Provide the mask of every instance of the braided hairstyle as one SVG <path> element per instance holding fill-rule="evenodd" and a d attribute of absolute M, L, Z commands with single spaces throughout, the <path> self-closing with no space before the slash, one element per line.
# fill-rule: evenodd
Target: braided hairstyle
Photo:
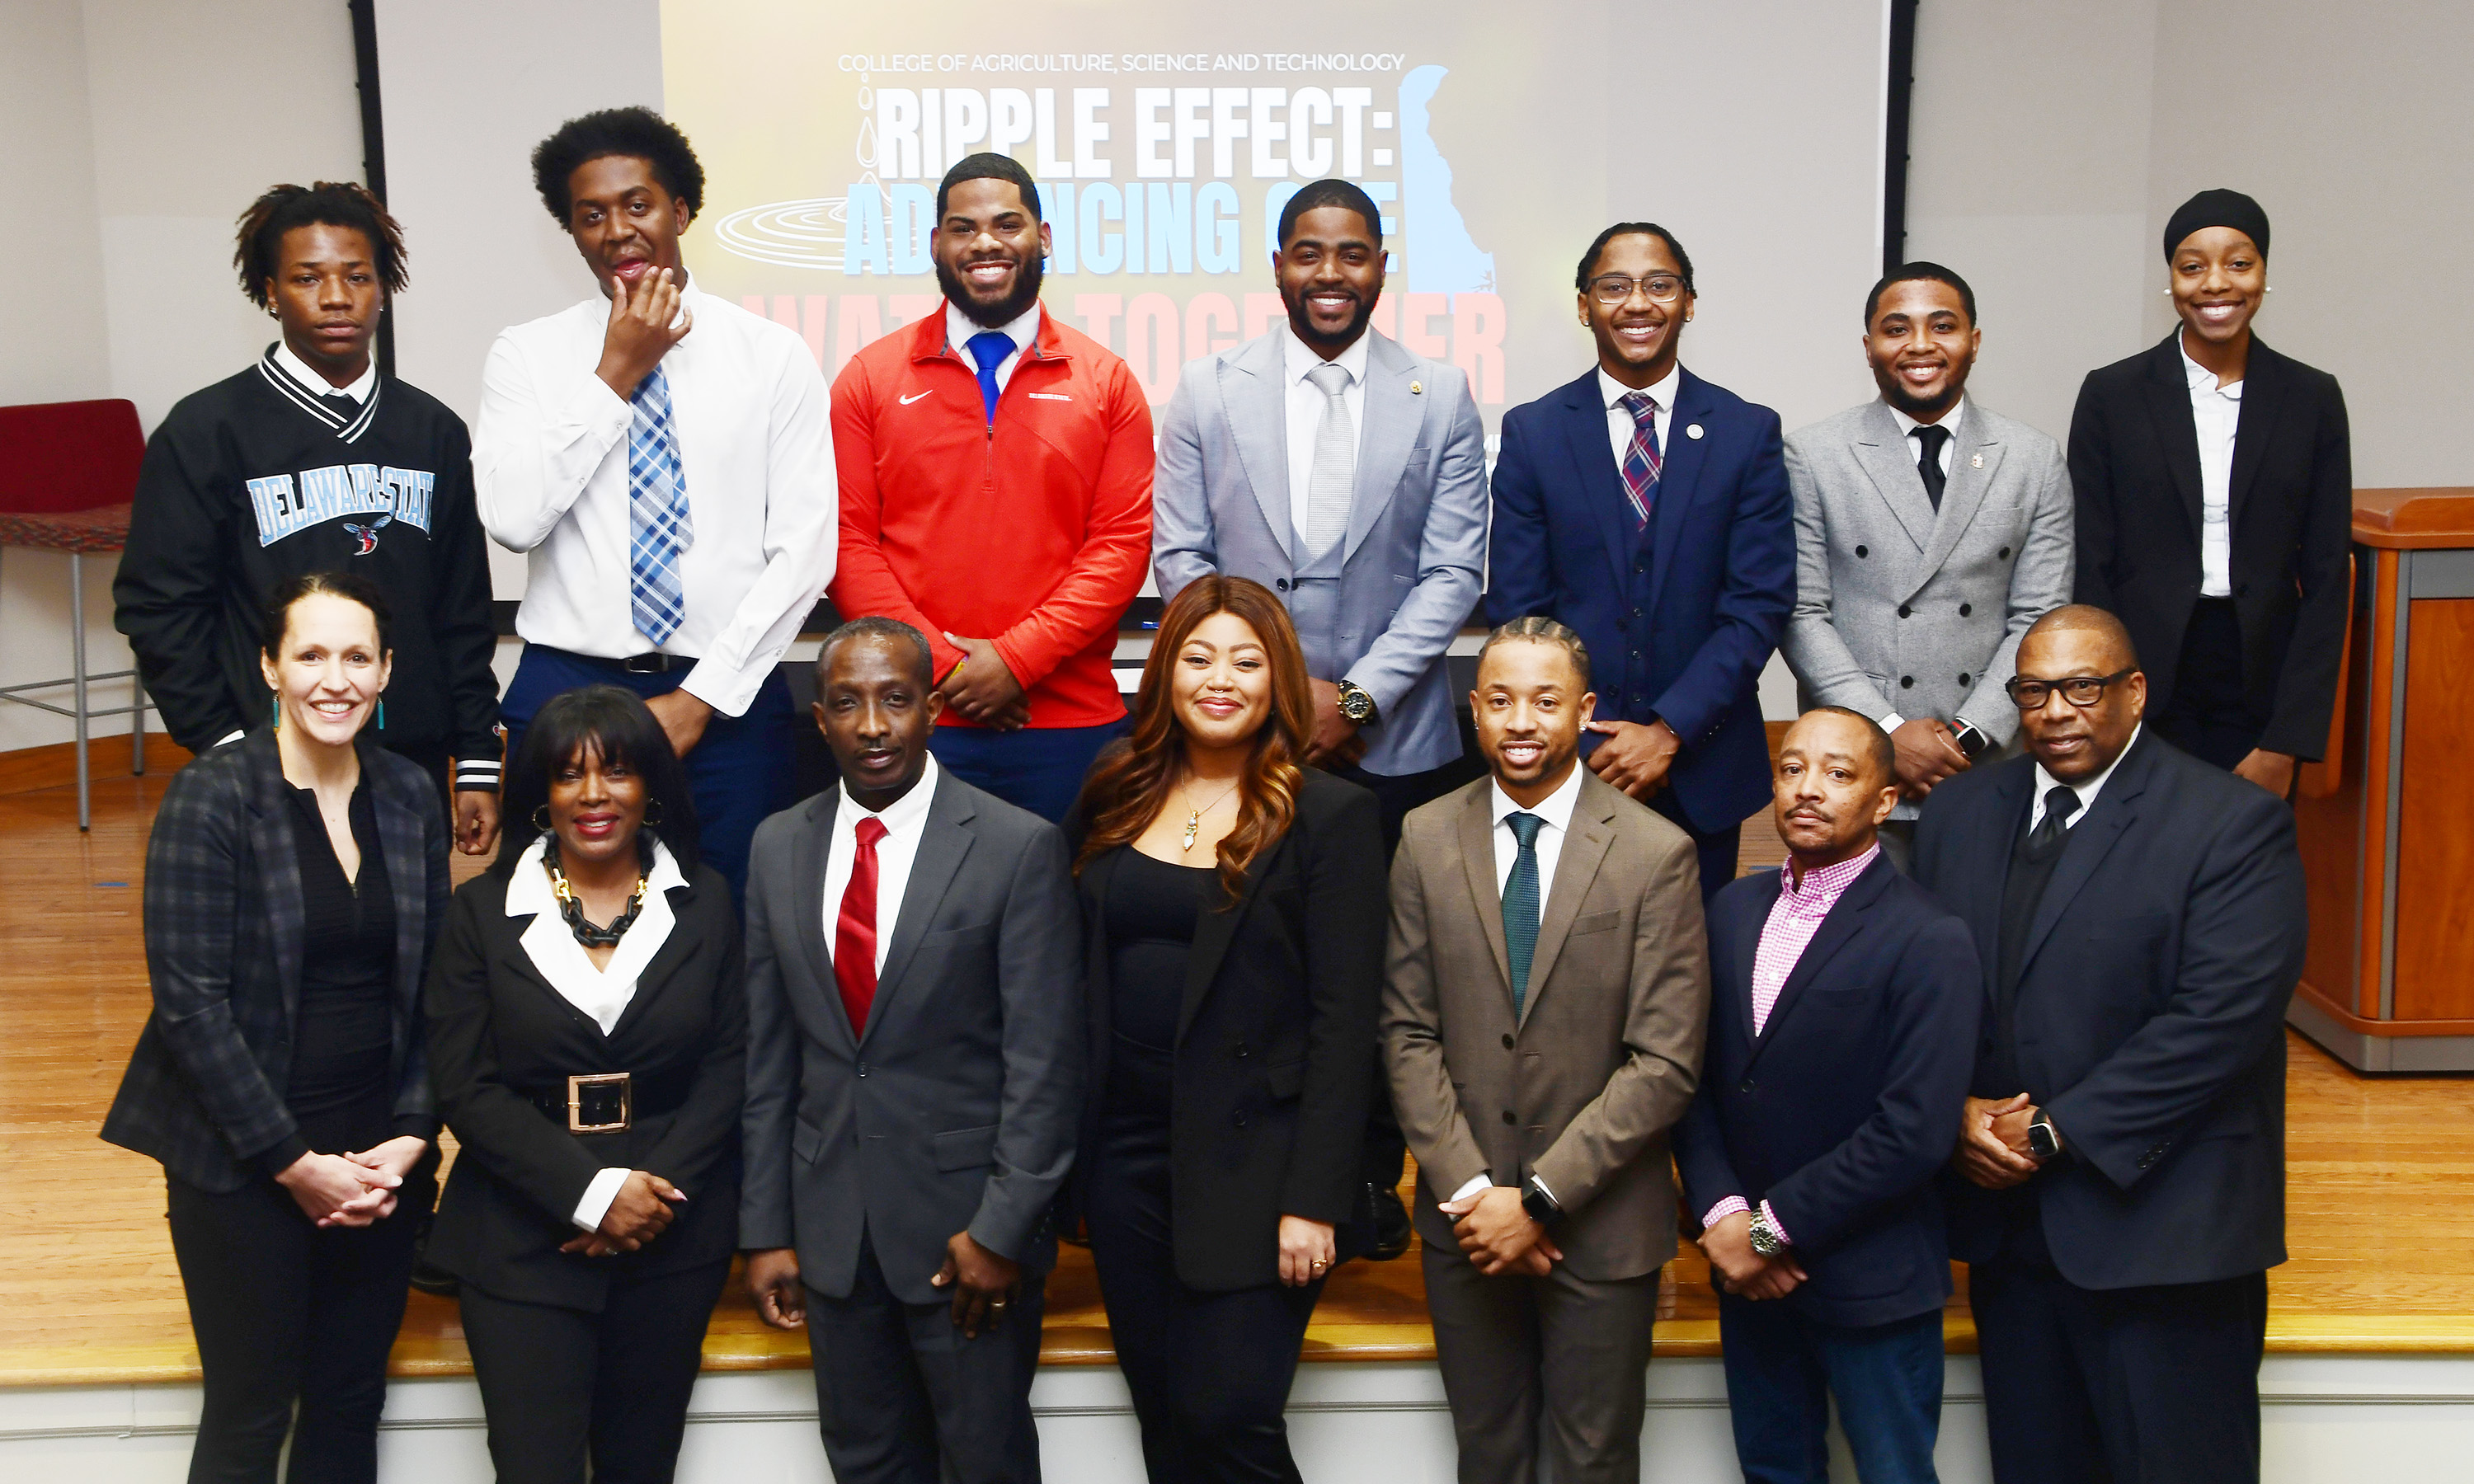
<path fill-rule="evenodd" d="M 234 262 L 245 295 L 261 309 L 272 307 L 266 285 L 279 271 L 282 238 L 291 228 L 323 224 L 362 232 L 370 244 L 379 282 L 390 299 L 408 283 L 407 256 L 399 224 L 365 187 L 355 182 L 318 181 L 309 187 L 280 183 L 260 196 L 239 218 Z"/>

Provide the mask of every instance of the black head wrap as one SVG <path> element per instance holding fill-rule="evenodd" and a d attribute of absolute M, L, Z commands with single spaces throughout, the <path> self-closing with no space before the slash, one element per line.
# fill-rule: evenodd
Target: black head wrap
<path fill-rule="evenodd" d="M 2174 211 L 2164 231 L 2163 251 L 2170 264 L 2178 246 L 2194 233 L 2214 227 L 2231 227 L 2247 235 L 2265 259 L 2269 250 L 2269 224 L 2264 209 L 2248 195 L 2222 188 L 2198 192 Z"/>

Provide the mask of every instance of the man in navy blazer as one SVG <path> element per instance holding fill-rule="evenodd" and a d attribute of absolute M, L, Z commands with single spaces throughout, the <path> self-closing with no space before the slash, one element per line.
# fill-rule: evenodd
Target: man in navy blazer
<path fill-rule="evenodd" d="M 1969 1263 L 1995 1475 L 2003 1484 L 2094 1480 L 2255 1481 L 2259 1475 L 2257 1375 L 2265 1337 L 2268 1268 L 2284 1261 L 2284 1016 L 2304 959 L 2307 902 L 2292 813 L 2278 797 L 2143 733 L 2147 682 L 2125 628 L 2104 610 L 2072 605 L 2041 618 L 2023 637 L 2009 692 L 2021 711 L 2027 754 L 1938 785 L 1918 824 L 1917 878 L 1967 922 L 1984 969 L 1985 1026 L 1951 1184 L 1953 1254 Z"/>
<path fill-rule="evenodd" d="M 1497 626 L 1526 614 L 1552 616 L 1580 633 L 1598 668 L 1599 719 L 1590 725 L 1587 759 L 1598 776 L 1685 827 L 1698 848 L 1704 899 L 1734 877 L 1739 826 L 1768 798 L 1770 761 L 1756 686 L 1797 597 L 1793 514 L 1778 416 L 1680 368 L 1680 338 L 1695 305 L 1690 260 L 1669 231 L 1651 223 L 1626 222 L 1607 228 L 1584 254 L 1576 276 L 1579 315 L 1597 340 L 1599 365 L 1573 382 L 1505 415 L 1494 477 L 1488 623 Z"/>
<path fill-rule="evenodd" d="M 1734 1438 L 1745 1478 L 1763 1484 L 1828 1484 L 1826 1434 L 1832 1396 L 1863 1484 L 1930 1482 L 1944 1377 L 1942 1309 L 1952 1290 L 1943 1210 L 1933 1181 L 1955 1139 L 1977 1044 L 1982 972 L 1965 925 L 1893 867 L 1878 839 L 1900 796 L 1893 742 L 1873 719 L 1832 706 L 1807 712 L 1785 734 L 1775 769 L 1774 811 L 1789 863 L 1727 885 L 1709 905 L 1712 1007 L 1703 1080 L 1674 1142 L 1677 1161 L 1720 1296 L 1720 1324 Z"/>

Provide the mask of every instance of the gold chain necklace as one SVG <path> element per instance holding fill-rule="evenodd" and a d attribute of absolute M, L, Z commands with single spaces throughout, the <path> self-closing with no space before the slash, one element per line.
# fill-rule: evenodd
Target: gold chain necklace
<path fill-rule="evenodd" d="M 1233 783 L 1207 805 L 1190 809 L 1182 833 L 1181 852 L 1190 851 L 1194 847 L 1199 834 L 1202 814 L 1210 810 L 1214 810 L 1235 793 L 1242 783 L 1242 778 L 1239 783 Z"/>

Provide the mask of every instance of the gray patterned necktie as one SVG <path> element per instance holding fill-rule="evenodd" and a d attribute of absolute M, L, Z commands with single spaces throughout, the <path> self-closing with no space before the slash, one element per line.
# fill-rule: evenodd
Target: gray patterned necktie
<path fill-rule="evenodd" d="M 1344 395 L 1352 380 L 1346 369 L 1326 361 L 1309 370 L 1305 378 L 1324 395 L 1324 404 L 1318 426 L 1309 478 L 1304 553 L 1319 557 L 1346 535 L 1353 491 L 1355 438 L 1353 424 Z"/>
<path fill-rule="evenodd" d="M 1503 892 L 1501 906 L 1516 1021 L 1523 1011 L 1540 922 L 1540 896 L 1536 841 L 1545 820 L 1528 812 L 1514 812 L 1504 819 L 1518 843 L 1517 854 Z"/>

